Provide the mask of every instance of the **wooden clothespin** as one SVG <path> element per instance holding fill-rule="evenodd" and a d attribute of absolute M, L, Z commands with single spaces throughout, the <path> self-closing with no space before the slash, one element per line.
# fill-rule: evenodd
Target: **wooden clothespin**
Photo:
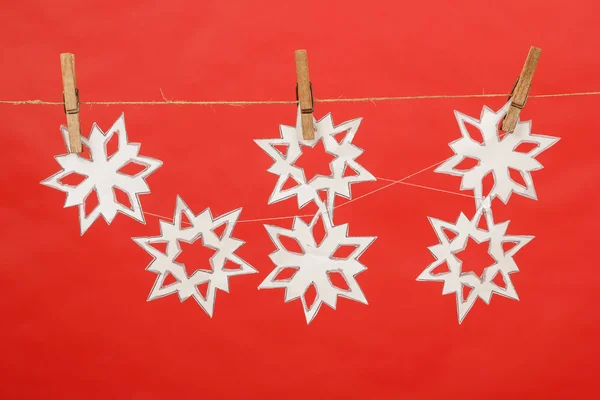
<path fill-rule="evenodd" d="M 541 49 L 531 46 L 530 50 L 520 75 L 517 80 L 509 97 L 511 104 L 502 125 L 502 131 L 509 133 L 513 133 L 518 122 L 520 113 L 526 104 L 533 78 L 541 53 Z"/>
<path fill-rule="evenodd" d="M 312 89 L 312 85 L 310 81 L 306 50 L 296 50 L 295 54 L 296 70 L 297 76 L 296 97 L 299 102 L 301 113 L 303 140 L 310 140 L 314 139 L 314 128 L 313 121 L 314 101 Z"/>
<path fill-rule="evenodd" d="M 67 123 L 69 135 L 69 149 L 71 153 L 80 153 L 82 150 L 80 125 L 79 110 L 80 101 L 79 100 L 79 92 L 76 84 L 75 63 L 74 55 L 70 53 L 63 53 L 60 55 L 61 61 L 64 109 L 67 119 Z"/>

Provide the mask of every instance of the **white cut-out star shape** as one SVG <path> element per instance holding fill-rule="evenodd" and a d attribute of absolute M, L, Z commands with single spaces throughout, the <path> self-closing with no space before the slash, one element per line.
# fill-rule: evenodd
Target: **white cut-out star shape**
<path fill-rule="evenodd" d="M 255 141 L 275 162 L 267 171 L 280 176 L 268 201 L 269 205 L 296 195 L 299 208 L 303 207 L 315 198 L 316 191 L 323 190 L 327 191 L 327 201 L 330 214 L 334 206 L 334 200 L 336 195 L 351 199 L 351 183 L 374 181 L 375 177 L 355 161 L 364 151 L 351 143 L 361 123 L 361 119 L 355 119 L 335 126 L 330 113 L 317 122 L 315 119 L 315 140 L 304 140 L 302 135 L 300 107 L 298 109 L 295 127 L 280 125 L 281 138 L 275 139 L 259 139 Z M 335 157 L 330 164 L 331 176 L 318 175 L 307 182 L 303 169 L 294 165 L 296 161 L 302 154 L 301 146 L 307 146 L 314 147 L 319 140 L 323 141 L 325 151 Z M 298 185 L 284 190 L 283 186 L 288 179 L 293 179 Z M 356 175 L 343 176 L 347 167 L 355 171 Z M 273 146 L 284 145 L 288 149 L 284 154 Z M 341 141 L 336 140 L 335 135 L 348 131 Z"/>
<path fill-rule="evenodd" d="M 506 235 L 509 222 L 494 224 L 492 214 L 489 206 L 490 198 L 485 198 L 483 207 L 480 207 L 473 219 L 469 220 L 462 212 L 455 224 L 432 218 L 429 219 L 441 243 L 428 248 L 436 259 L 418 276 L 417 281 L 440 281 L 444 283 L 442 294 L 456 293 L 456 299 L 459 323 L 460 324 L 479 296 L 488 305 L 494 293 L 513 299 L 518 300 L 518 296 L 510 278 L 510 274 L 520 271 L 513 259 L 514 254 L 534 238 L 531 236 L 524 236 Z M 462 273 L 462 261 L 455 256 L 465 249 L 469 236 L 479 243 L 489 241 L 488 253 L 496 260 L 495 264 L 486 268 L 481 277 L 472 272 Z M 435 274 L 434 270 L 446 262 L 449 272 Z M 505 288 L 496 285 L 493 281 L 500 273 L 505 283 Z M 479 222 L 483 215 L 486 219 L 488 230 L 478 228 Z M 502 245 L 506 242 L 516 243 L 513 247 L 505 252 Z M 453 231 L 457 236 L 450 240 L 443 230 Z M 468 286 L 472 289 L 465 300 L 463 294 L 464 286 Z"/>
<path fill-rule="evenodd" d="M 338 295 L 367 305 L 367 301 L 355 277 L 367 268 L 357 260 L 360 256 L 376 238 L 372 237 L 348 237 L 348 224 L 333 226 L 328 215 L 325 211 L 321 216 L 325 229 L 325 236 L 321 243 L 317 243 L 313 234 L 313 226 L 307 224 L 300 218 L 295 218 L 292 230 L 274 226 L 265 225 L 268 233 L 278 250 L 269 256 L 276 266 L 260 285 L 258 289 L 285 288 L 285 303 L 300 298 L 302 302 L 307 323 L 311 322 L 318 312 L 323 303 L 335 309 Z M 284 236 L 294 239 L 302 249 L 301 253 L 286 249 L 279 237 Z M 348 288 L 339 288 L 332 283 L 329 273 L 340 273 L 347 283 Z M 333 257 L 337 249 L 344 246 L 355 247 L 346 259 Z M 309 307 L 304 295 L 312 284 L 316 290 L 316 298 Z M 276 279 L 283 270 L 292 268 L 296 271 L 289 279 Z"/>
<path fill-rule="evenodd" d="M 145 223 L 144 217 L 139 200 L 139 195 L 151 192 L 145 179 L 162 165 L 162 161 L 139 155 L 140 144 L 128 142 L 123 113 L 105 135 L 94 122 L 89 138 L 81 137 L 82 145 L 89 149 L 90 159 L 83 157 L 76 153 L 67 154 L 55 157 L 63 170 L 41 182 L 44 185 L 66 192 L 67 196 L 64 207 L 79 206 L 79 216 L 82 235 L 100 215 L 110 224 L 119 212 L 129 216 L 137 221 Z M 97 193 L 98 206 L 86 216 L 85 203 L 88 196 L 94 189 Z M 145 166 L 144 170 L 132 176 L 118 171 L 129 163 Z M 82 175 L 86 178 L 76 186 L 69 185 L 62 183 L 61 179 L 72 174 Z M 106 145 L 113 135 L 118 135 L 118 150 L 110 156 L 107 155 Z M 131 208 L 116 201 L 115 189 L 119 189 L 127 194 Z M 61 132 L 68 150 L 69 147 L 68 130 L 62 125 Z"/>
<path fill-rule="evenodd" d="M 456 111 L 455 115 L 463 137 L 449 144 L 455 154 L 437 168 L 436 172 L 462 176 L 461 190 L 473 189 L 475 198 L 481 199 L 485 196 L 498 197 L 506 204 L 513 193 L 537 200 L 531 172 L 544 168 L 542 164 L 537 161 L 535 157 L 557 142 L 560 138 L 531 134 L 531 121 L 519 122 L 514 133 L 500 136 L 499 125 L 505 116 L 510 105 L 509 101 L 497 113 L 484 106 L 480 121 Z M 483 193 L 483 179 L 488 173 L 493 173 L 494 185 L 489 194 Z M 466 158 L 477 159 L 479 164 L 468 170 L 460 170 L 455 168 Z M 472 125 L 481 132 L 483 143 L 479 142 L 469 134 L 466 124 Z M 510 177 L 509 168 L 520 172 L 526 186 L 516 182 Z M 521 143 L 533 143 L 538 146 L 528 152 L 514 151 Z"/>
<path fill-rule="evenodd" d="M 257 271 L 234 253 L 245 242 L 231 237 L 236 222 L 241 212 L 239 209 L 214 219 L 209 208 L 205 210 L 196 217 L 182 199 L 178 196 L 174 215 L 173 224 L 160 219 L 160 235 L 153 237 L 141 237 L 132 239 L 154 258 L 146 269 L 158 275 L 147 301 L 154 300 L 170 294 L 177 293 L 181 302 L 192 296 L 207 314 L 212 317 L 216 298 L 216 289 L 229 292 L 228 277 L 256 273 Z M 197 270 L 189 276 L 184 265 L 175 261 L 181 252 L 179 241 L 193 243 L 197 241 L 197 245 L 203 245 L 217 251 L 210 259 L 211 271 Z M 175 283 L 163 287 L 163 281 L 170 274 L 176 279 Z M 205 298 L 199 291 L 197 286 L 209 282 Z M 160 251 L 151 244 L 166 243 L 166 254 Z M 183 213 L 192 224 L 189 226 L 182 226 L 182 217 Z M 236 269 L 225 268 L 228 260 L 240 267 Z M 225 229 L 221 235 L 216 235 L 215 230 L 225 223 Z"/>

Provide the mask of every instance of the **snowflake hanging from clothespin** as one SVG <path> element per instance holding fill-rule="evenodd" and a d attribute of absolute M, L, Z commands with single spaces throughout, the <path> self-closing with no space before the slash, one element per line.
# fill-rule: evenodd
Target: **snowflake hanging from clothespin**
<path fill-rule="evenodd" d="M 315 190 L 323 190 L 327 192 L 327 203 L 330 215 L 334 207 L 334 200 L 336 195 L 351 199 L 351 184 L 356 183 L 376 180 L 376 178 L 355 161 L 364 151 L 351 143 L 361 123 L 361 119 L 355 119 L 335 126 L 330 113 L 315 123 L 315 140 L 304 140 L 302 136 L 301 111 L 299 107 L 295 127 L 280 125 L 281 139 L 260 139 L 255 141 L 275 162 L 267 171 L 280 176 L 267 203 L 272 204 L 296 195 L 299 208 L 303 207 L 314 199 Z M 321 140 L 326 152 L 335 157 L 330 164 L 331 176 L 317 175 L 308 182 L 303 169 L 294 164 L 302 154 L 302 146 L 314 147 Z M 293 179 L 297 185 L 287 190 L 282 188 L 289 179 Z M 348 133 L 340 140 L 336 140 L 336 135 L 340 135 L 344 132 Z M 354 174 L 346 175 L 348 169 L 354 170 Z"/>
<path fill-rule="evenodd" d="M 276 266 L 261 284 L 258 289 L 285 288 L 285 303 L 301 298 L 307 323 L 311 322 L 318 312 L 322 304 L 326 304 L 335 310 L 338 296 L 347 298 L 361 303 L 368 304 L 355 276 L 367 268 L 357 260 L 360 256 L 376 238 L 372 237 L 348 237 L 348 224 L 334 226 L 322 203 L 320 210 L 309 225 L 296 216 L 291 230 L 275 226 L 264 225 L 277 250 L 269 256 Z M 313 227 L 320 217 L 325 228 L 325 235 L 320 243 L 314 238 Z M 307 292 L 312 286 L 317 294 L 313 301 L 307 301 Z M 282 236 L 294 242 L 294 248 L 287 248 L 282 242 Z M 334 274 L 342 277 L 344 284 L 336 285 L 333 280 Z M 352 251 L 347 255 L 347 249 Z"/>
<path fill-rule="evenodd" d="M 44 185 L 66 192 L 66 197 L 65 207 L 78 206 L 81 230 L 82 236 L 93 222 L 101 215 L 109 225 L 119 212 L 129 216 L 137 221 L 145 223 L 144 217 L 139 199 L 139 195 L 151 192 L 145 179 L 161 166 L 162 162 L 156 159 L 139 155 L 140 144 L 128 142 L 123 113 L 105 134 L 95 123 L 88 138 L 81 137 L 82 144 L 89 150 L 89 159 L 79 154 L 73 153 L 55 157 L 63 170 L 41 182 Z M 107 144 L 114 135 L 118 136 L 118 149 L 111 155 L 107 154 Z M 85 205 L 88 198 L 94 191 L 98 204 L 91 212 L 87 213 Z M 131 175 L 122 170 L 132 163 L 145 169 Z M 61 180 L 73 175 L 84 179 L 76 185 L 66 184 Z M 130 206 L 124 205 L 117 201 L 117 191 L 124 193 L 128 198 Z M 65 144 L 69 150 L 68 129 L 61 125 L 61 131 Z"/>
<path fill-rule="evenodd" d="M 364 151 L 351 143 L 360 125 L 361 119 L 350 120 L 335 127 L 330 114 L 318 121 L 313 118 L 315 129 L 314 139 L 307 140 L 303 139 L 301 111 L 298 107 L 295 127 L 280 125 L 281 138 L 255 141 L 275 162 L 267 171 L 280 176 L 268 201 L 269 205 L 296 195 L 300 209 L 313 200 L 319 209 L 309 225 L 296 216 L 291 230 L 265 224 L 265 228 L 278 249 L 270 257 L 276 266 L 260 285 L 259 289 L 285 288 L 285 302 L 301 299 L 307 323 L 311 323 L 323 303 L 335 309 L 338 296 L 368 304 L 355 276 L 367 268 L 357 260 L 376 237 L 348 237 L 348 224 L 333 225 L 334 200 L 337 194 L 351 200 L 351 183 L 374 181 L 375 177 L 355 161 Z M 314 147 L 321 140 L 326 152 L 335 157 L 330 164 L 331 176 L 317 175 L 308 181 L 304 171 L 294 163 L 302 156 L 302 146 Z M 321 220 L 326 234 L 322 240 L 316 240 L 314 233 L 315 224 Z M 296 186 L 288 189 L 282 188 L 289 179 L 295 180 Z M 314 300 L 307 298 L 311 289 L 316 293 Z M 282 242 L 282 238 L 292 242 L 294 249 Z M 326 201 L 320 198 L 319 191 L 326 191 Z M 348 169 L 354 170 L 354 174 L 345 175 Z"/>
<path fill-rule="evenodd" d="M 460 324 L 475 302 L 478 297 L 488 305 L 494 293 L 513 299 L 518 300 L 518 296 L 509 275 L 519 270 L 512 257 L 534 237 L 524 236 L 506 235 L 509 222 L 494 223 L 490 206 L 491 198 L 489 197 L 483 200 L 473 219 L 469 220 L 462 212 L 455 224 L 432 218 L 429 219 L 441 243 L 428 248 L 436 259 L 418 276 L 417 281 L 439 281 L 444 283 L 442 295 L 455 293 L 459 322 Z M 470 237 L 478 243 L 489 241 L 488 252 L 495 262 L 486 268 L 481 276 L 471 272 L 462 273 L 462 262 L 456 255 L 464 250 Z M 479 228 L 480 220 L 484 216 L 487 225 L 486 229 Z M 443 267 L 447 265 L 447 271 L 435 272 Z M 505 249 L 505 244 L 513 244 L 511 248 Z M 455 236 L 450 240 L 448 230 Z M 505 287 L 498 286 L 503 280 Z"/>
<path fill-rule="evenodd" d="M 437 168 L 436 172 L 462 176 L 461 190 L 472 189 L 476 198 L 483 199 L 486 195 L 492 198 L 499 197 L 506 205 L 512 192 L 533 199 L 537 199 L 531 172 L 544 168 L 535 157 L 557 142 L 560 138 L 531 134 L 531 121 L 519 122 L 514 133 L 501 135 L 499 125 L 505 116 L 510 106 L 510 100 L 497 113 L 484 106 L 480 121 L 456 111 L 455 115 L 458 122 L 462 137 L 449 144 L 455 154 Z M 489 194 L 483 192 L 483 179 L 490 173 L 494 176 L 494 185 Z M 479 164 L 469 169 L 464 170 L 456 168 L 466 158 L 477 160 Z M 511 178 L 509 169 L 514 170 L 520 174 L 525 185 L 518 183 Z M 473 137 L 467 129 L 467 125 L 471 125 L 481 133 L 480 137 Z M 536 147 L 526 152 L 522 152 L 520 148 L 527 143 L 536 145 Z"/>
<path fill-rule="evenodd" d="M 173 224 L 160 219 L 160 235 L 153 237 L 141 237 L 132 239 L 154 258 L 146 269 L 158 275 L 147 301 L 154 300 L 172 294 L 177 293 L 181 303 L 192 296 L 206 313 L 212 317 L 215 305 L 217 289 L 229 292 L 228 277 L 257 273 L 255 269 L 234 253 L 245 242 L 231 237 L 236 222 L 241 212 L 239 209 L 213 219 L 210 209 L 207 209 L 198 215 L 194 214 L 179 196 L 177 198 Z M 206 247 L 215 251 L 214 255 L 204 264 L 204 268 L 198 268 L 194 265 L 187 265 L 178 261 L 182 251 L 180 242 Z M 205 293 L 200 293 L 199 285 L 206 285 Z M 173 283 L 165 284 L 165 280 L 169 277 L 173 279 Z M 165 245 L 164 251 L 154 246 Z M 190 222 L 184 225 L 183 216 Z"/>

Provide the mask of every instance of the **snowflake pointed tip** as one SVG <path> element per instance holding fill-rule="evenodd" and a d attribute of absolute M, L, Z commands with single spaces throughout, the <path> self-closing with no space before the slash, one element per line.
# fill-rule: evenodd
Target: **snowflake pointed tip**
<path fill-rule="evenodd" d="M 238 208 L 233 210 L 229 212 L 218 217 L 215 221 L 222 219 L 228 220 L 232 223 L 236 223 L 241 214 L 244 208 L 240 207 Z"/>
<path fill-rule="evenodd" d="M 246 264 L 248 271 L 244 273 L 247 274 L 252 274 L 260 272 L 250 264 Z"/>
<path fill-rule="evenodd" d="M 463 118 L 467 116 L 466 115 L 455 109 L 453 113 L 458 123 L 460 123 Z"/>
<path fill-rule="evenodd" d="M 143 247 L 148 241 L 149 240 L 145 237 L 131 237 L 132 241 L 138 245 L 138 246 Z"/>
<path fill-rule="evenodd" d="M 466 303 L 468 302 L 461 303 L 459 299 L 458 302 L 458 323 L 461 324 L 464 320 L 471 309 L 473 305 L 473 302 Z"/>
<path fill-rule="evenodd" d="M 415 280 L 421 282 L 429 281 L 430 280 L 430 276 L 428 271 L 426 269 L 419 274 Z"/>
<path fill-rule="evenodd" d="M 305 311 L 305 316 L 307 325 L 309 325 L 314 319 L 319 310 L 320 306 L 320 304 L 313 304 L 311 309 L 309 311 Z M 314 311 L 312 310 L 315 309 Z"/>
<path fill-rule="evenodd" d="M 53 187 L 53 181 L 52 183 L 53 176 L 52 176 L 40 181 L 40 184 L 45 186 L 52 187 Z"/>
<path fill-rule="evenodd" d="M 83 236 L 87 230 L 88 230 L 91 225 L 93 221 L 83 222 L 82 220 L 82 222 L 80 225 L 80 236 Z"/>

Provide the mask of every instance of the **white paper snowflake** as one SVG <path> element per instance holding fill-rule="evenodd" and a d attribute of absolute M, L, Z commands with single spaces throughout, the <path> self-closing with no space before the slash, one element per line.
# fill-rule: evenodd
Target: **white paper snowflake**
<path fill-rule="evenodd" d="M 89 149 L 90 160 L 76 153 L 67 154 L 55 157 L 63 170 L 41 182 L 44 185 L 66 192 L 67 196 L 64 207 L 79 206 L 79 216 L 82 235 L 100 215 L 110 224 L 118 212 L 125 214 L 145 224 L 145 221 L 138 195 L 149 193 L 150 191 L 145 179 L 162 165 L 161 161 L 139 155 L 140 144 L 128 142 L 123 113 L 105 135 L 94 122 L 89 138 L 81 137 L 82 145 Z M 86 215 L 85 208 L 86 199 L 95 189 L 98 203 L 93 211 Z M 137 164 L 146 168 L 133 176 L 119 171 L 124 167 L 131 163 Z M 75 186 L 62 183 L 60 180 L 72 174 L 80 175 L 86 178 L 79 184 Z M 118 135 L 118 150 L 108 157 L 106 146 L 113 135 Z M 115 189 L 121 190 L 128 196 L 131 207 L 126 206 L 116 201 Z M 61 126 L 61 131 L 65 144 L 69 149 L 68 131 L 66 127 Z"/>
<path fill-rule="evenodd" d="M 509 275 L 519 270 L 512 256 L 531 240 L 534 236 L 525 236 L 505 235 L 510 221 L 494 224 L 490 205 L 491 198 L 486 198 L 471 221 L 462 212 L 455 224 L 431 218 L 429 219 L 441 243 L 428 248 L 436 259 L 418 276 L 417 281 L 440 281 L 444 283 L 442 294 L 456 293 L 456 299 L 459 323 L 460 324 L 479 296 L 488 305 L 494 293 L 513 299 L 518 300 L 518 296 Z M 481 277 L 473 272 L 462 273 L 462 261 L 455 256 L 466 248 L 469 237 L 473 239 L 478 243 L 489 241 L 488 253 L 495 260 L 494 264 L 486 268 Z M 500 273 L 506 287 L 500 287 L 493 282 Z M 487 231 L 477 227 L 483 215 L 486 219 Z M 446 263 L 449 272 L 435 273 L 435 269 Z M 515 245 L 511 248 L 505 251 L 502 245 L 507 242 Z M 451 241 L 445 231 L 452 231 L 456 235 Z M 471 290 L 464 299 L 463 291 L 467 285 Z"/>
<path fill-rule="evenodd" d="M 331 114 L 328 114 L 320 120 L 315 122 L 315 140 L 304 140 L 302 134 L 300 107 L 298 109 L 295 127 L 280 125 L 280 139 L 260 139 L 255 141 L 275 162 L 267 171 L 280 176 L 267 203 L 272 204 L 296 195 L 299 207 L 303 207 L 315 198 L 315 191 L 322 190 L 327 191 L 327 204 L 331 215 L 333 209 L 335 196 L 339 195 L 348 199 L 352 198 L 350 184 L 359 182 L 372 181 L 376 180 L 374 176 L 355 161 L 364 151 L 351 143 L 361 123 L 361 119 L 356 119 L 334 126 Z M 317 175 L 308 182 L 303 169 L 294 164 L 302 154 L 302 146 L 314 147 L 319 140 L 323 141 L 325 151 L 335 157 L 330 164 L 331 176 Z M 289 178 L 296 182 L 297 186 L 284 190 L 283 186 Z M 336 140 L 335 136 L 347 131 L 346 136 L 340 141 Z M 354 170 L 355 174 L 344 176 L 347 168 Z M 281 146 L 286 147 L 285 153 L 273 146 Z"/>
<path fill-rule="evenodd" d="M 476 198 L 481 199 L 487 196 L 492 198 L 499 197 L 506 205 L 512 192 L 533 199 L 537 199 L 531 173 L 544 167 L 534 158 L 556 142 L 560 138 L 531 134 L 531 121 L 519 122 L 514 133 L 500 136 L 499 125 L 505 116 L 510 105 L 509 101 L 499 111 L 495 112 L 484 106 L 480 121 L 456 111 L 455 115 L 457 119 L 462 137 L 449 145 L 456 154 L 436 168 L 436 172 L 462 176 L 461 190 L 472 189 Z M 494 185 L 489 194 L 483 194 L 483 179 L 489 173 L 493 173 Z M 478 164 L 469 170 L 460 170 L 455 167 L 466 158 L 478 160 Z M 510 177 L 509 168 L 519 171 L 526 186 L 516 182 Z M 469 134 L 466 124 L 470 124 L 481 132 L 481 142 Z M 523 143 L 531 143 L 538 146 L 527 152 L 521 152 L 516 148 Z"/>
<path fill-rule="evenodd" d="M 278 250 L 269 256 L 276 266 L 260 285 L 259 289 L 285 288 L 285 303 L 300 298 L 302 302 L 307 323 L 311 322 L 318 312 L 320 307 L 323 302 L 335 310 L 338 295 L 367 305 L 367 301 L 355 277 L 367 268 L 358 261 L 359 257 L 376 238 L 372 237 L 348 237 L 348 224 L 333 226 L 326 211 L 316 215 L 311 224 L 306 224 L 301 218 L 295 218 L 292 230 L 274 226 L 265 225 L 268 233 Z M 325 236 L 321 243 L 317 243 L 313 234 L 313 228 L 317 218 L 322 218 L 325 229 Z M 347 285 L 347 289 L 333 285 L 331 274 L 341 274 Z M 308 305 L 305 296 L 307 290 L 313 285 L 316 290 L 316 296 L 312 304 Z M 281 241 L 282 236 L 289 238 L 297 243 L 299 249 L 289 249 L 284 246 Z M 341 248 L 348 246 L 353 249 L 348 256 L 335 256 Z M 277 277 L 283 271 L 291 269 L 293 275 L 283 279 Z"/>
<path fill-rule="evenodd" d="M 234 253 L 245 242 L 231 237 L 236 222 L 241 212 L 239 209 L 214 219 L 209 208 L 196 216 L 192 212 L 179 196 L 177 198 L 173 224 L 160 219 L 160 235 L 153 237 L 140 237 L 132 239 L 151 255 L 154 259 L 146 269 L 158 275 L 147 301 L 154 300 L 177 292 L 181 302 L 192 296 L 207 314 L 212 317 L 216 298 L 216 289 L 229 292 L 228 277 L 256 273 L 257 271 Z M 215 250 L 215 254 L 208 260 L 211 267 L 211 271 L 199 269 L 189 275 L 185 265 L 176 261 L 181 252 L 180 242 L 195 243 Z M 205 296 L 198 291 L 198 286 L 208 282 Z M 163 286 L 164 280 L 171 274 L 176 282 Z M 166 244 L 166 253 L 161 251 L 152 244 Z M 190 226 L 182 225 L 183 213 L 187 218 Z M 222 234 L 215 232 L 225 225 Z M 235 264 L 235 268 L 230 268 L 231 263 Z"/>

